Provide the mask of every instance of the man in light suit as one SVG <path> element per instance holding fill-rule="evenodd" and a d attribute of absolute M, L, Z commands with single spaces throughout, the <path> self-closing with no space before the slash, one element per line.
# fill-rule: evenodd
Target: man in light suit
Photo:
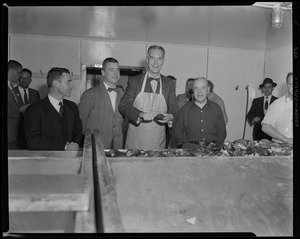
<path fill-rule="evenodd" d="M 24 68 L 21 73 L 21 77 L 19 79 L 19 85 L 12 89 L 16 92 L 18 102 L 20 106 L 23 106 L 20 111 L 19 134 L 18 141 L 19 139 L 19 148 L 22 149 L 27 149 L 24 131 L 24 112 L 29 105 L 40 100 L 40 96 L 39 91 L 35 90 L 36 89 L 29 88 L 29 86 L 32 81 L 32 73 L 29 69 L 25 68 Z"/>
<path fill-rule="evenodd" d="M 253 124 L 253 140 L 260 141 L 258 140 L 265 139 L 272 140 L 272 137 L 271 137 L 263 132 L 261 123 L 267 111 L 268 107 L 271 103 L 277 99 L 277 97 L 273 96 L 272 93 L 273 89 L 277 86 L 277 84 L 273 82 L 273 80 L 269 78 L 265 78 L 262 84 L 259 85 L 259 87 L 262 91 L 264 95 L 264 96 L 257 98 L 253 99 L 252 105 L 248 113 L 247 114 L 246 118 L 248 122 L 252 127 Z"/>
<path fill-rule="evenodd" d="M 19 123 L 20 105 L 19 105 L 17 100 L 17 96 L 13 90 L 13 88 L 17 86 L 18 84 L 22 69 L 22 65 L 17 61 L 11 59 L 8 63 L 8 76 L 7 101 L 7 125 L 8 149 L 18 149 L 18 133 Z"/>
<path fill-rule="evenodd" d="M 166 124 L 171 128 L 173 120 L 176 116 L 178 111 L 175 89 L 175 83 L 172 79 L 160 74 L 165 58 L 165 51 L 163 47 L 155 45 L 148 47 L 147 56 L 147 70 L 145 73 L 129 78 L 127 87 L 124 95 L 121 100 L 119 107 L 120 111 L 129 121 L 125 148 L 154 149 L 162 149 L 167 147 L 166 142 Z M 157 120 L 154 118 L 158 115 L 163 115 L 163 117 Z"/>
<path fill-rule="evenodd" d="M 68 69 L 55 67 L 50 70 L 47 75 L 47 85 L 49 89 L 49 95 L 43 99 L 28 106 L 25 112 L 25 136 L 27 145 L 29 149 L 38 150 L 66 150 L 70 151 L 79 150 L 82 145 L 82 123 L 79 116 L 79 112 L 77 106 L 74 102 L 64 99 L 64 97 L 71 97 L 71 92 L 74 86 Z"/>
<path fill-rule="evenodd" d="M 123 148 L 123 140 L 122 129 L 123 117 L 120 113 L 118 108 L 120 100 L 123 94 L 122 88 L 117 85 L 120 78 L 120 69 L 118 61 L 111 57 L 104 59 L 102 66 L 102 71 L 103 79 L 100 84 L 84 92 L 81 97 L 79 107 L 80 116 L 83 124 L 83 135 L 88 128 L 92 132 L 97 129 L 100 133 L 104 148 L 107 149 L 119 149 Z"/>

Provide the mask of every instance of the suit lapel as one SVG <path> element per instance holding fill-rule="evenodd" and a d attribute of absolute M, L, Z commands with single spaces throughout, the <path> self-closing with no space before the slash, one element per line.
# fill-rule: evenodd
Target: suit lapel
<path fill-rule="evenodd" d="M 9 96 L 13 101 L 14 102 L 18 105 L 20 106 L 18 101 L 16 93 L 12 90 L 14 89 L 10 89 L 8 86 L 8 94 Z"/>
<path fill-rule="evenodd" d="M 24 101 L 23 100 L 18 87 L 16 87 L 13 89 L 17 96 L 17 100 L 19 105 L 21 106 L 25 105 Z"/>
<path fill-rule="evenodd" d="M 46 119 L 51 122 L 50 126 L 51 124 L 53 127 L 53 132 L 59 132 L 61 136 L 61 138 L 64 138 L 63 133 L 60 127 L 60 121 L 59 123 L 60 117 L 61 117 L 57 111 L 51 103 L 47 95 L 45 99 L 43 99 L 43 100 L 45 115 Z"/>

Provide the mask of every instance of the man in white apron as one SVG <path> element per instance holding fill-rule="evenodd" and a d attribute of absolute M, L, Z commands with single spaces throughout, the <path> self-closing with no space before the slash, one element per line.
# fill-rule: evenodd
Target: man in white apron
<path fill-rule="evenodd" d="M 274 101 L 270 106 L 262 122 L 262 129 L 264 132 L 272 137 L 274 141 L 278 141 L 288 143 L 292 145 L 293 143 L 293 73 L 288 73 L 286 80 L 287 85 L 288 93 Z"/>
<path fill-rule="evenodd" d="M 124 95 L 121 100 L 119 107 L 120 112 L 129 120 L 125 148 L 132 149 L 132 148 L 145 149 L 162 149 L 166 148 L 166 125 L 171 128 L 173 120 L 176 116 L 178 111 L 175 90 L 175 82 L 172 80 L 160 74 L 164 61 L 165 52 L 163 48 L 155 45 L 148 48 L 147 62 L 148 66 L 147 72 L 137 76 L 129 78 L 127 87 Z M 163 114 L 164 116 L 162 120 L 154 121 L 154 117 L 159 114 Z"/>

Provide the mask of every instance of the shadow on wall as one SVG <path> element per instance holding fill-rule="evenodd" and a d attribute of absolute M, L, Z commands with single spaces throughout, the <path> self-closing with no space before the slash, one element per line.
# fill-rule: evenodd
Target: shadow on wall
<path fill-rule="evenodd" d="M 41 99 L 44 99 L 47 95 L 49 91 L 48 87 L 46 86 L 48 85 L 41 85 L 37 90 L 39 91 Z"/>

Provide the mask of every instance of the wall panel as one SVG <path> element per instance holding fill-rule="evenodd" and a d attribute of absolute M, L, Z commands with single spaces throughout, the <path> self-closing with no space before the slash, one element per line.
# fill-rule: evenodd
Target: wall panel
<path fill-rule="evenodd" d="M 256 84 L 257 79 L 261 80 L 263 76 L 264 62 L 264 51 L 251 50 L 216 48 L 209 49 L 208 72 L 208 79 L 212 81 L 215 86 L 214 90 L 224 101 L 227 113 L 229 119 L 227 127 L 227 136 L 226 140 L 232 141 L 243 137 L 243 133 L 246 109 L 247 90 L 246 89 L 247 85 L 249 85 L 250 98 L 248 104 L 248 111 L 250 108 L 252 99 L 257 96 L 253 89 L 258 87 Z M 252 130 L 247 123 L 245 138 L 246 139 L 252 140 Z"/>

